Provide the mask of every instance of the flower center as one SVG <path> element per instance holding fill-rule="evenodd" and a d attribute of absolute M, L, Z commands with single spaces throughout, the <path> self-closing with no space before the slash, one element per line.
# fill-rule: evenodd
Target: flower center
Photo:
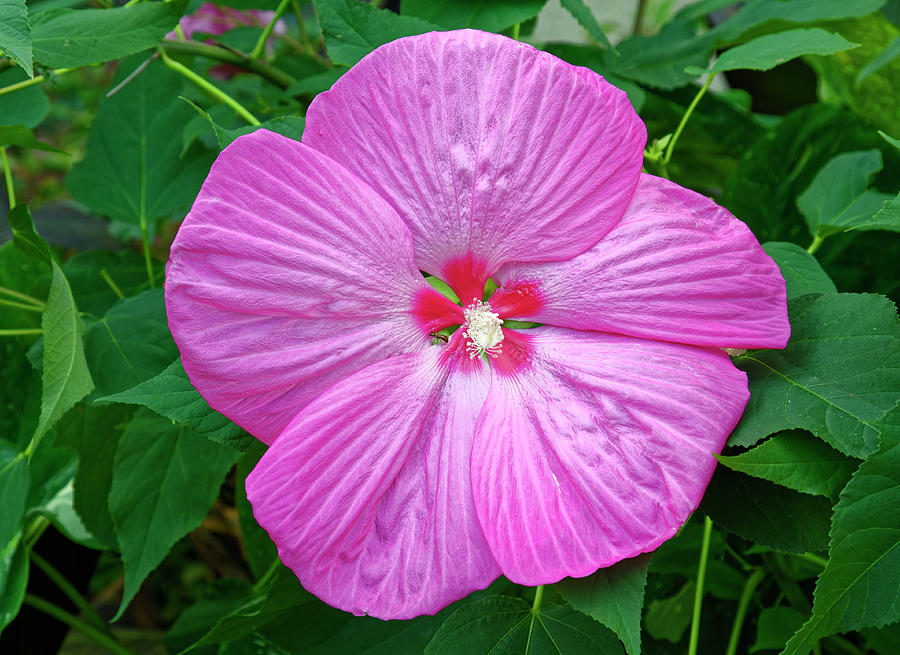
<path fill-rule="evenodd" d="M 503 322 L 497 313 L 491 311 L 491 306 L 485 302 L 474 300 L 464 311 L 465 327 L 462 335 L 469 341 L 466 346 L 471 358 L 484 355 L 486 353 L 492 357 L 498 356 L 504 336 L 501 326 Z"/>

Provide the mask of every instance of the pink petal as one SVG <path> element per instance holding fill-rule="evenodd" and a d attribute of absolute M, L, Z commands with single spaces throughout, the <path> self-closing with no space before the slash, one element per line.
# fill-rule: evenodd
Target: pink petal
<path fill-rule="evenodd" d="M 277 134 L 261 130 L 235 140 L 219 157 L 174 242 L 167 270 L 166 299 L 170 327 L 181 352 L 184 367 L 195 387 L 214 407 L 264 441 L 271 442 L 304 405 L 330 385 L 363 366 L 392 355 L 427 347 L 430 316 L 413 310 L 438 294 L 428 286 L 413 262 L 411 235 L 394 211 L 362 181 L 320 153 Z"/>
<path fill-rule="evenodd" d="M 576 67 L 528 45 L 494 34 L 465 30 L 432 33 L 399 39 L 375 50 L 344 75 L 331 90 L 316 97 L 307 114 L 303 142 L 327 154 L 358 174 L 387 199 L 413 231 L 418 267 L 446 280 L 454 259 L 464 256 L 490 273 L 505 261 L 565 260 L 586 250 L 617 223 L 630 200 L 639 174 L 647 132 L 623 93 L 586 68 Z"/>
<path fill-rule="evenodd" d="M 514 582 L 527 585 L 553 583 L 566 576 L 585 576 L 597 569 L 654 549 L 674 534 L 698 504 L 716 465 L 712 453 L 720 450 L 740 416 L 749 396 L 744 372 L 738 371 L 722 351 L 562 328 L 544 327 L 518 333 L 518 346 L 506 338 L 477 427 L 472 457 L 473 493 L 479 519 L 491 549 L 504 574 Z M 519 363 L 509 368 L 506 357 Z"/>
<path fill-rule="evenodd" d="M 489 373 L 481 361 L 468 359 L 457 332 L 450 345 L 390 358 L 359 371 L 325 392 L 292 422 L 247 478 L 247 492 L 257 519 L 278 546 L 280 559 L 295 572 L 303 586 L 326 602 L 354 614 L 403 619 L 434 612 L 473 591 L 487 587 L 500 572 L 483 538 L 472 500 L 469 463 L 475 421 L 488 388 Z M 462 359 L 444 359 L 445 354 L 454 350 Z"/>
<path fill-rule="evenodd" d="M 783 348 L 790 334 L 786 306 L 785 283 L 776 264 L 766 255 L 747 226 L 705 197 L 663 179 L 643 174 L 634 198 L 621 222 L 589 251 L 569 261 L 540 264 L 517 264 L 508 266 L 493 277 L 508 288 L 498 290 L 489 302 L 504 317 L 526 319 L 553 325 L 610 332 L 697 345 L 742 348 Z"/>

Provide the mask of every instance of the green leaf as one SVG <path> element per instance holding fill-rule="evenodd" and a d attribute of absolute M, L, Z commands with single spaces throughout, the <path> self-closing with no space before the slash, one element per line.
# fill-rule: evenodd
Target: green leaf
<path fill-rule="evenodd" d="M 808 652 L 816 641 L 823 636 L 869 627 L 880 627 L 900 620 L 900 590 L 896 578 L 900 565 L 900 472 L 900 404 L 882 422 L 883 434 L 879 450 L 861 465 L 841 495 L 841 500 L 835 507 L 831 536 L 830 558 L 816 585 L 812 615 L 786 646 L 784 655 L 797 655 Z"/>
<path fill-rule="evenodd" d="M 166 316 L 163 291 L 159 289 L 150 289 L 134 297 L 120 300 L 86 331 L 85 342 L 87 361 L 96 384 L 96 396 L 105 396 L 129 389 L 161 373 L 178 355 L 178 351 L 169 331 Z"/>
<path fill-rule="evenodd" d="M 217 495 L 225 475 L 237 459 L 237 453 L 230 449 L 211 442 L 179 425 L 146 411 L 139 411 L 121 435 L 113 467 L 113 476 L 109 499 L 109 508 L 116 527 L 119 546 L 124 566 L 125 581 L 122 601 L 115 619 L 120 617 L 146 577 L 163 559 L 174 543 L 202 522 Z"/>
<path fill-rule="evenodd" d="M 83 326 L 69 286 L 62 269 L 53 261 L 50 290 L 42 318 L 43 341 L 41 413 L 33 439 L 38 441 L 47 430 L 53 426 L 66 411 L 92 391 L 94 386 L 85 357 L 83 338 Z"/>
<path fill-rule="evenodd" d="M 875 12 L 884 4 L 884 0 L 758 0 L 747 3 L 731 18 L 715 27 L 711 32 L 719 43 L 729 43 L 742 38 L 752 30 L 756 33 L 782 29 L 785 23 L 802 24 L 836 20 L 866 15 Z"/>
<path fill-rule="evenodd" d="M 733 456 L 719 455 L 718 461 L 733 470 L 771 481 L 791 489 L 813 495 L 821 495 L 835 500 L 858 466 L 860 461 L 846 457 L 822 441 L 800 429 L 778 433 L 752 450 Z"/>
<path fill-rule="evenodd" d="M 12 208 L 9 213 L 7 219 L 13 234 L 13 244 L 21 252 L 34 259 L 50 264 L 53 260 L 50 249 L 46 241 L 37 233 L 27 205 L 19 204 Z"/>
<path fill-rule="evenodd" d="M 895 197 L 888 197 L 883 204 L 871 219 L 857 226 L 857 229 L 865 230 L 874 229 L 895 231 L 900 231 L 900 193 Z"/>
<path fill-rule="evenodd" d="M 181 143 L 175 137 L 192 116 L 192 110 L 177 97 L 182 83 L 180 76 L 166 69 L 161 62 L 153 62 L 113 96 L 104 98 L 94 119 L 88 136 L 86 157 L 75 165 L 66 179 L 66 187 L 74 198 L 95 212 L 134 225 L 146 227 L 152 222 L 192 203 L 208 171 L 210 160 L 209 154 L 193 151 L 180 158 Z M 149 5 L 136 5 L 129 10 Z"/>
<path fill-rule="evenodd" d="M 57 440 L 74 448 L 78 454 L 79 464 L 74 483 L 74 507 L 87 530 L 105 547 L 112 550 L 118 548 L 115 529 L 108 505 L 108 500 L 112 483 L 114 459 L 123 425 L 130 419 L 131 409 L 123 406 L 101 407 L 85 406 L 82 411 L 71 412 L 60 422 Z"/>
<path fill-rule="evenodd" d="M 313 0 L 327 48 L 328 54 L 333 63 L 351 66 L 375 48 L 401 37 L 433 31 L 441 28 L 431 23 L 411 16 L 402 16 L 356 0 Z"/>
<path fill-rule="evenodd" d="M 26 500 L 29 488 L 29 472 L 25 457 L 7 441 L 0 439 L 0 497 L 3 501 L 0 505 L 0 551 L 4 550 L 19 530 L 26 508 Z"/>
<path fill-rule="evenodd" d="M 28 16 L 28 10 L 24 0 L 0 0 L 0 50 L 26 71 L 29 77 L 33 77 L 32 64 L 32 54 L 31 31 Z"/>
<path fill-rule="evenodd" d="M 14 145 L 24 148 L 35 149 L 63 153 L 62 151 L 42 142 L 38 141 L 31 130 L 24 125 L 20 124 L 12 125 L 0 126 L 0 146 Z"/>
<path fill-rule="evenodd" d="M 695 593 L 695 581 L 689 581 L 672 597 L 654 600 L 649 604 L 646 615 L 645 623 L 648 633 L 655 639 L 665 639 L 674 643 L 678 643 L 691 621 L 693 601 Z"/>
<path fill-rule="evenodd" d="M 900 381 L 900 326 L 893 303 L 884 297 L 863 294 L 825 294 L 801 296 L 789 302 L 789 314 L 792 331 L 791 340 L 784 350 L 749 351 L 733 360 L 737 366 L 748 373 L 751 398 L 743 417 L 729 440 L 730 445 L 752 446 L 763 437 L 785 429 L 798 428 L 806 429 L 844 454 L 863 459 L 876 448 L 878 431 L 874 424 L 893 404 Z"/>
<path fill-rule="evenodd" d="M 517 23 L 522 23 L 536 16 L 546 3 L 546 0 L 401 0 L 401 14 L 422 19 L 446 29 L 455 29 L 472 28 L 487 31 L 498 32 Z"/>
<path fill-rule="evenodd" d="M 829 521 L 831 514 L 831 503 L 825 498 L 792 491 L 773 483 L 730 470 L 724 467 L 717 467 L 700 507 L 718 525 L 742 537 L 776 549 L 791 552 L 821 551 L 826 549 Z"/>
<path fill-rule="evenodd" d="M 806 249 L 789 242 L 767 242 L 761 245 L 765 251 L 776 263 L 785 279 L 788 300 L 810 293 L 832 293 L 837 292 L 837 288 L 814 256 L 808 253 Z"/>
<path fill-rule="evenodd" d="M 610 72 L 648 86 L 669 90 L 691 83 L 695 76 L 685 72 L 686 68 L 706 65 L 713 49 L 714 42 L 708 33 L 698 34 L 695 25 L 687 23 L 669 23 L 662 28 L 658 34 L 651 36 L 634 36 L 620 42 L 617 46 L 618 54 L 608 51 L 604 52 L 605 63 Z"/>
<path fill-rule="evenodd" d="M 860 71 L 857 76 L 855 81 L 857 85 L 861 84 L 864 80 L 884 67 L 900 56 L 900 37 L 896 37 L 893 41 L 888 44 L 883 50 L 864 67 Z"/>
<path fill-rule="evenodd" d="M 805 615 L 797 610 L 787 606 L 765 607 L 760 613 L 758 619 L 756 640 L 749 650 L 750 654 L 762 650 L 781 650 L 790 638 L 803 623 L 806 619 Z"/>
<path fill-rule="evenodd" d="M 96 250 L 77 253 L 63 263 L 62 267 L 67 278 L 80 311 L 97 316 L 102 316 L 122 297 L 135 295 L 147 288 L 149 283 L 144 261 L 140 255 L 131 250 L 108 251 Z"/>
<path fill-rule="evenodd" d="M 235 486 L 235 505 L 238 515 L 238 521 L 246 560 L 254 579 L 261 579 L 277 557 L 277 548 L 263 528 L 255 520 L 252 507 L 247 499 L 245 483 L 246 478 L 255 466 L 266 449 L 265 445 L 261 442 L 254 440 L 256 444 L 248 444 L 248 448 L 239 461 L 237 466 Z"/>
<path fill-rule="evenodd" d="M 768 70 L 800 56 L 814 54 L 825 55 L 859 46 L 838 35 L 819 28 L 789 30 L 763 36 L 725 51 L 711 66 L 705 69 L 697 67 L 687 67 L 686 72 L 696 75 L 743 69 Z"/>
<path fill-rule="evenodd" d="M 49 101 L 46 94 L 38 84 L 13 92 L 0 95 L 0 125 L 8 125 L 23 124 L 27 127 L 32 128 L 42 121 L 49 111 Z M 25 71 L 17 67 L 0 72 L 0 89 L 30 79 Z"/>
<path fill-rule="evenodd" d="M 622 645 L 612 632 L 584 614 L 568 607 L 553 605 L 535 610 L 522 599 L 503 596 L 492 596 L 463 605 L 443 623 L 425 649 L 425 655 L 454 655 L 461 653 L 476 655 L 536 655 L 546 653 L 561 655 L 590 652 L 599 655 L 622 652 Z"/>
<path fill-rule="evenodd" d="M 18 534 L 6 547 L 0 550 L 0 633 L 18 614 L 25 595 L 29 574 L 29 558 L 26 550 Z"/>
<path fill-rule="evenodd" d="M 252 447 L 258 441 L 221 414 L 211 409 L 206 401 L 196 390 L 190 382 L 179 358 L 157 375 L 133 387 L 119 393 L 96 399 L 101 403 L 115 402 L 142 405 L 165 417 L 182 424 L 206 438 L 238 450 L 245 451 Z"/>
<path fill-rule="evenodd" d="M 613 49 L 612 45 L 609 41 L 604 31 L 589 7 L 585 4 L 584 0 L 561 0 L 562 5 L 592 37 L 609 49 Z"/>
<path fill-rule="evenodd" d="M 34 60 L 50 68 L 77 67 L 121 58 L 156 46 L 175 25 L 184 13 L 188 0 L 174 0 L 170 2 L 147 2 L 130 6 L 101 9 L 83 9 L 75 10 L 63 8 L 50 9 L 32 16 L 32 42 Z"/>
<path fill-rule="evenodd" d="M 266 129 L 299 141 L 302 135 L 305 122 L 303 117 L 298 115 L 288 115 L 278 117 L 255 126 L 246 126 L 235 129 L 225 128 L 218 124 L 208 113 L 186 98 L 180 97 L 186 102 L 201 116 L 207 120 L 217 139 L 219 149 L 223 150 L 233 141 L 240 136 L 251 133 L 259 129 Z"/>
<path fill-rule="evenodd" d="M 842 153 L 829 161 L 818 173 L 808 188 L 797 199 L 797 207 L 805 217 L 811 234 L 815 236 L 826 236 L 849 229 L 887 229 L 900 232 L 900 220 L 893 224 L 889 221 L 881 222 L 873 221 L 874 216 L 890 196 L 874 190 L 867 189 L 873 176 L 883 168 L 881 152 L 875 149 L 863 151 Z"/>
<path fill-rule="evenodd" d="M 641 651 L 640 638 L 641 611 L 643 607 L 649 557 L 645 555 L 622 561 L 610 567 L 602 569 L 591 575 L 584 578 L 567 578 L 557 584 L 557 588 L 566 601 L 574 608 L 592 617 L 614 631 L 622 641 L 628 655 L 639 655 Z"/>

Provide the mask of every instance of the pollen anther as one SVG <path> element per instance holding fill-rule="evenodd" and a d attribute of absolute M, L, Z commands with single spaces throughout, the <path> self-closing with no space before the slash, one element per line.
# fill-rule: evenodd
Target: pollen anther
<path fill-rule="evenodd" d="M 462 335 L 468 340 L 467 349 L 471 359 L 486 354 L 492 357 L 498 357 L 504 336 L 501 326 L 503 322 L 499 315 L 491 310 L 491 306 L 474 298 L 472 303 L 464 311 L 465 327 Z"/>

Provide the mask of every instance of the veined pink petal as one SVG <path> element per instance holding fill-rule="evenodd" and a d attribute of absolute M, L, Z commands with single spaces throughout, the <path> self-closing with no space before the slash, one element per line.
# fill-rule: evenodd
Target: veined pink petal
<path fill-rule="evenodd" d="M 357 177 L 317 151 L 274 133 L 260 130 L 236 140 L 220 154 L 172 246 L 165 287 L 169 323 L 191 382 L 212 406 L 267 443 L 273 440 L 304 405 L 334 382 L 360 368 L 391 355 L 425 348 L 429 342 L 426 316 L 413 316 L 414 304 L 437 293 L 428 286 L 414 264 L 410 233 L 395 212 Z"/>
<path fill-rule="evenodd" d="M 469 463 L 474 425 L 489 384 L 488 368 L 479 360 L 469 360 L 457 331 L 449 346 L 393 357 L 365 368 L 332 387 L 303 411 L 270 448 L 247 479 L 247 492 L 256 518 L 278 546 L 280 559 L 294 571 L 305 588 L 330 604 L 358 615 L 403 619 L 434 612 L 473 591 L 487 587 L 500 573 L 482 534 L 472 500 Z"/>
<path fill-rule="evenodd" d="M 569 261 L 538 264 L 512 264 L 493 276 L 510 288 L 498 290 L 489 302 L 503 317 L 527 319 L 559 326 L 596 330 L 698 345 L 741 348 L 784 348 L 790 335 L 784 281 L 776 264 L 766 255 L 747 226 L 707 198 L 663 179 L 643 174 L 634 198 L 621 222 L 589 251 Z"/>
<path fill-rule="evenodd" d="M 418 267 L 445 279 L 455 259 L 463 255 L 485 266 L 488 275 L 505 261 L 564 260 L 587 250 L 619 220 L 630 200 L 639 175 L 647 132 L 623 93 L 586 68 L 575 67 L 529 45 L 494 34 L 470 30 L 426 34 L 399 39 L 376 49 L 350 70 L 329 91 L 316 96 L 307 113 L 303 141 L 357 173 L 390 202 L 413 231 Z"/>
<path fill-rule="evenodd" d="M 498 365 L 477 426 L 472 459 L 473 494 L 481 526 L 504 575 L 516 583 L 528 585 L 551 583 L 567 576 L 580 577 L 625 558 L 653 550 L 676 532 L 699 503 L 715 466 L 714 452 L 718 453 L 739 418 L 749 396 L 745 374 L 734 367 L 723 351 L 561 328 L 543 327 L 517 333 L 518 344 L 507 337 L 498 360 L 520 360 L 516 366 Z"/>

